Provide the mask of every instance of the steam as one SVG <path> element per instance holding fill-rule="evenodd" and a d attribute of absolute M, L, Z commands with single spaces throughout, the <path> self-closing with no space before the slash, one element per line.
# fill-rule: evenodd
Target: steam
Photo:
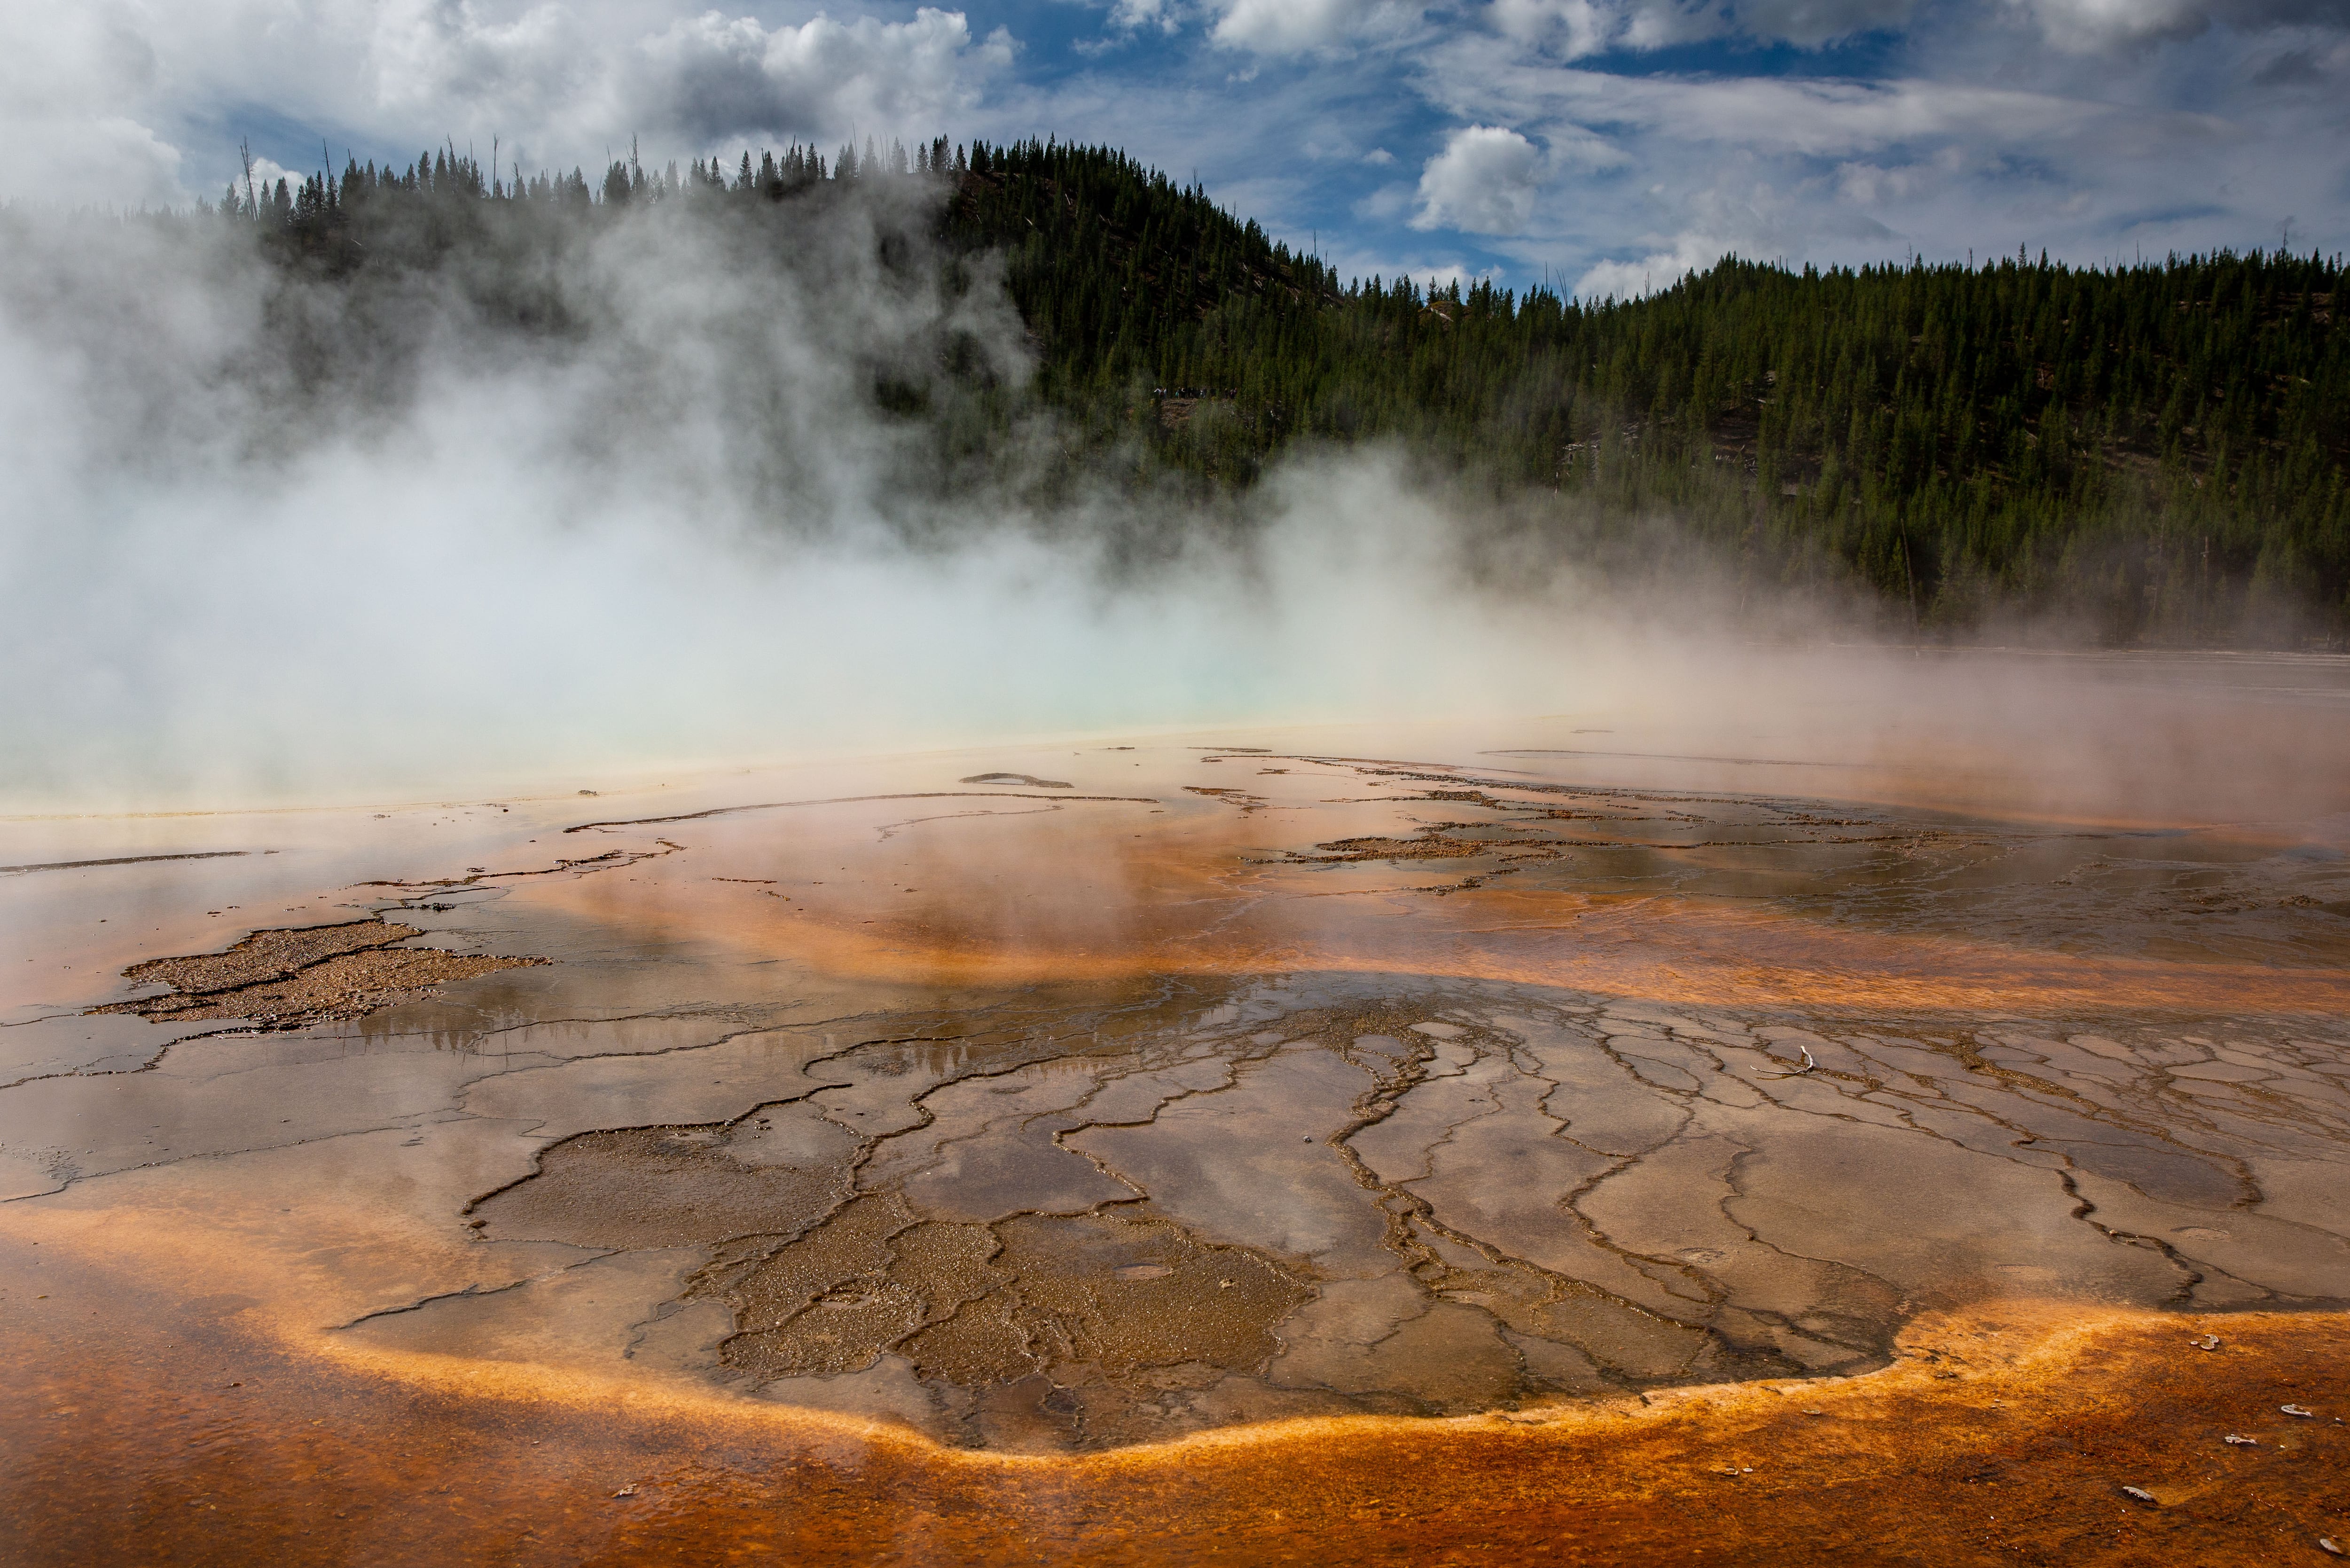
<path fill-rule="evenodd" d="M 1050 421 L 1023 394 L 1030 352 L 995 275 L 919 253 L 928 195 L 883 183 L 794 223 L 785 244 L 724 214 L 655 211 L 583 229 L 533 265 L 511 256 L 338 283 L 269 265 L 206 218 L 156 223 L 9 214 L 0 298 L 0 458 L 12 477 L 0 523 L 0 573 L 10 586 L 0 803 L 9 809 L 118 809 L 519 787 L 596 768 L 734 761 L 1039 733 L 1254 721 L 1541 710 L 1590 686 L 1599 641 L 1563 576 L 1505 596 L 1475 591 L 1459 519 L 1407 483 L 1394 457 L 1311 459 L 1284 472 L 1237 518 L 1067 478 Z M 544 305 L 548 331 L 506 326 L 518 290 Z M 885 411 L 875 387 L 911 388 L 920 418 Z M 1028 411 L 989 423 L 983 400 Z"/>
<path fill-rule="evenodd" d="M 1397 452 L 1305 452 L 1238 504 L 1201 504 L 1129 483 L 1132 452 L 1080 449 L 1028 387 L 1033 350 L 991 263 L 931 252 L 932 186 L 881 179 L 813 202 L 638 210 L 455 249 L 433 266 L 369 265 L 347 279 L 265 260 L 217 217 L 129 221 L 0 213 L 0 812 L 96 812 L 518 793 L 627 773 L 1054 736 L 1293 722 L 1382 723 L 1576 714 L 1544 732 L 1490 725 L 1463 743 L 1786 760 L 1802 767 L 1721 765 L 1708 787 L 1877 792 L 2021 810 L 2262 817 L 2350 809 L 2350 753 L 2316 741 L 2301 711 L 2341 711 L 2343 660 L 2227 675 L 2147 661 L 1970 660 L 1832 645 L 1869 624 L 1856 607 L 1733 578 L 1668 525 L 1574 514 L 1419 483 Z M 1640 775 L 1659 763 L 1599 755 L 1587 765 Z"/>

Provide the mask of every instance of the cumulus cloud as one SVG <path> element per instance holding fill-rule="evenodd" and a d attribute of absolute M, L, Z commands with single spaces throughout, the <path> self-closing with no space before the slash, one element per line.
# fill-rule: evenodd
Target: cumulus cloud
<path fill-rule="evenodd" d="M 1181 26 L 1184 11 L 1177 0 L 1113 0 L 1110 20 L 1113 28 L 1128 31 L 1152 29 L 1171 35 Z"/>
<path fill-rule="evenodd" d="M 964 13 L 924 6 L 902 20 L 824 15 L 778 26 L 712 9 L 688 15 L 672 0 L 547 0 L 520 7 L 448 0 L 93 0 L 57 11 L 0 5 L 0 122 L 13 151 L 0 175 L 0 196 L 39 196 L 60 175 L 86 180 L 110 200 L 171 202 L 213 187 L 236 139 L 235 122 L 262 105 L 272 121 L 376 155 L 471 140 L 484 155 L 495 137 L 534 166 L 597 165 L 605 151 L 640 133 L 669 155 L 691 155 L 731 140 L 846 137 L 851 130 L 927 137 L 970 112 L 987 81 L 1011 65 L 1014 47 L 1003 31 L 976 38 Z M 305 156 L 299 145 L 270 149 L 282 158 Z"/>
<path fill-rule="evenodd" d="M 248 132 L 257 151 L 303 170 L 322 155 L 409 159 L 443 140 L 532 169 L 594 168 L 638 134 L 652 161 L 793 140 L 1045 135 L 1111 141 L 1180 175 L 1196 171 L 1224 202 L 1291 241 L 1383 258 L 1414 252 L 1413 228 L 1456 237 L 1468 265 L 1513 265 L 1519 280 L 1606 266 L 1612 287 L 1681 256 L 1685 236 L 1821 262 L 2044 245 L 2070 259 L 2272 240 L 2290 214 L 2296 235 L 2333 249 L 2350 234 L 2350 0 L 1083 0 L 1097 39 L 1031 54 L 943 0 L 78 0 L 52 7 L 0 0 L 0 196 L 160 204 L 218 193 Z M 1733 167 L 1787 210 L 1762 228 L 1717 214 L 1708 194 Z M 1885 29 L 1902 36 L 1882 57 L 1848 50 L 1804 69 L 1801 51 Z M 1486 127 L 1498 140 L 1423 143 L 1430 127 Z M 1660 48 L 1712 41 L 1701 73 Z M 1574 202 L 1544 202 L 1539 191 L 1572 180 Z M 1768 59 L 1742 65 L 1752 43 L 1779 46 Z"/>
<path fill-rule="evenodd" d="M 647 115 L 700 144 L 744 135 L 816 135 L 858 125 L 927 130 L 969 105 L 973 71 L 1009 65 L 1012 45 L 1001 31 L 975 47 L 965 16 L 923 6 L 910 22 L 887 23 L 867 16 L 842 22 L 820 16 L 805 24 L 767 29 L 748 17 L 727 21 L 715 12 L 671 26 L 639 47 L 645 68 L 627 88 Z"/>
<path fill-rule="evenodd" d="M 123 8 L 100 5 L 46 9 L 18 4 L 0 7 L 0 136 L 5 136 L 10 155 L 0 167 L 0 196 L 71 199 L 79 190 L 101 183 L 126 203 L 165 203 L 180 195 L 181 151 L 125 109 L 156 93 L 160 69 L 157 52 Z"/>
<path fill-rule="evenodd" d="M 1487 14 L 1492 26 L 1506 36 L 1527 44 L 1557 43 L 1560 53 L 1571 58 L 1595 53 L 1604 47 L 1607 31 L 1604 13 L 1595 0 L 1493 0 Z"/>
<path fill-rule="evenodd" d="M 1643 276 L 1672 275 L 1711 246 L 1799 262 L 1868 262 L 1918 252 L 1957 259 L 2028 245 L 2090 263 L 2151 251 L 2271 242 L 2290 214 L 2301 244 L 2337 244 L 2350 163 L 2342 99 L 2326 89 L 2350 69 L 2339 36 L 2303 26 L 2249 37 L 2230 33 L 2122 56 L 2079 57 L 2051 49 L 2020 26 L 1968 34 L 1974 58 L 1918 57 L 1918 74 L 1875 78 L 1586 69 L 1566 66 L 1492 33 L 1456 36 L 1425 54 L 1419 81 L 1454 122 L 1513 125 L 1544 148 L 1551 177 L 1580 165 L 1600 176 L 1575 180 L 1574 202 L 1544 203 L 1503 249 L 1524 268 L 1560 264 L 1600 291 L 1637 289 Z"/>
<path fill-rule="evenodd" d="M 1472 125 L 1452 132 L 1441 151 L 1426 163 L 1419 186 L 1418 207 L 1409 223 L 1418 230 L 1448 227 L 1491 234 L 1513 234 L 1523 229 L 1530 218 L 1541 177 L 1542 155 L 1520 132 L 1498 126 Z"/>

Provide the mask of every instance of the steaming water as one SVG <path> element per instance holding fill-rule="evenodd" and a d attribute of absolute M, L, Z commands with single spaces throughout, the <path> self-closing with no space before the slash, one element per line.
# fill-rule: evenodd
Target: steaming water
<path fill-rule="evenodd" d="M 445 790 L 518 790 L 576 771 L 714 765 L 1034 734 L 1228 722 L 1551 710 L 1639 658 L 1553 552 L 1500 593 L 1474 591 L 1461 515 L 1405 483 L 1395 459 L 1305 460 L 1235 518 L 1058 473 L 1066 436 L 1018 390 L 1031 371 L 1016 315 L 983 262 L 968 292 L 951 292 L 930 267 L 927 198 L 886 189 L 761 229 L 658 211 L 579 235 L 525 227 L 524 261 L 469 258 L 333 283 L 269 267 L 204 221 L 147 226 L 10 215 L 0 230 L 0 457 L 13 476 L 0 515 L 0 578 L 10 586 L 0 802 L 21 810 L 158 809 L 400 798 Z M 938 367 L 969 359 L 1020 412 L 959 466 L 938 452 L 969 390 Z M 882 374 L 929 386 L 937 421 L 892 417 L 875 401 Z M 540 290 L 570 329 L 534 332 L 500 316 L 494 301 Z M 883 234 L 919 258 L 896 270 L 877 259 Z"/>

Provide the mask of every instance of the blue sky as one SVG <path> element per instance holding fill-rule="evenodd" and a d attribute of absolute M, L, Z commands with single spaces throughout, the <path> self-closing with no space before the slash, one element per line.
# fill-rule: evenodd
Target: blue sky
<path fill-rule="evenodd" d="M 672 3 L 667 0 L 90 0 L 60 7 L 0 0 L 0 122 L 14 151 L 0 194 L 163 204 L 218 192 L 244 138 L 275 167 L 315 167 L 318 144 L 387 160 L 451 139 L 536 166 L 595 166 L 634 136 L 654 161 L 801 140 L 1048 135 L 1122 145 L 1350 273 L 1486 275 L 1602 295 L 1654 286 L 1728 252 L 1821 263 L 2033 250 L 2088 262 L 2223 244 L 2342 248 L 2350 238 L 2350 0 L 1005 0 L 953 6 Z"/>

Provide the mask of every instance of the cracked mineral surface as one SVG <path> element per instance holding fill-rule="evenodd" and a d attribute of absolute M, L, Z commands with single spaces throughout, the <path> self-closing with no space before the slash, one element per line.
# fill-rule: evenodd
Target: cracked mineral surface
<path fill-rule="evenodd" d="M 135 1454 L 135 1411 L 246 1407 L 246 1383 L 284 1391 L 279 1421 L 234 1427 L 257 1474 L 308 1464 L 286 1446 L 389 1386 L 413 1392 L 382 1444 L 431 1456 L 473 1408 L 603 1410 L 608 1430 L 546 1416 L 548 1436 L 615 1468 L 594 1505 L 640 1476 L 703 1474 L 660 1420 L 699 1421 L 849 1476 L 887 1449 L 896 1487 L 946 1498 L 971 1464 L 1188 1452 L 1178 1439 L 1258 1442 L 1273 1467 L 1431 1417 L 1485 1422 L 1481 1507 L 1560 1486 L 1557 1434 L 1711 1407 L 1750 1450 L 1761 1399 L 1947 1442 L 1968 1377 L 2029 1406 L 2043 1366 L 2082 1379 L 2092 1339 L 2151 1390 L 2173 1340 L 2217 1421 L 2329 1344 L 2350 1275 L 2350 765 L 2276 793 L 2257 767 L 2198 774 L 2167 801 L 2025 789 L 1996 763 L 1718 753 L 1620 719 L 1600 753 L 1564 722 L 1336 738 L 1308 732 L 967 753 L 623 788 L 378 813 L 15 824 L 1 895 L 20 943 L 0 1014 L 0 1319 L 43 1454 L 79 1455 L 129 1490 L 120 1528 L 187 1490 L 189 1455 Z M 0 1511 L 60 1553 L 131 1559 L 135 1540 L 7 1483 Z M 2314 1532 L 2344 1457 L 2315 1417 L 2303 1436 L 2228 1450 L 2303 1465 Z M 1976 1433 L 1993 1485 L 2069 1417 L 2051 1404 L 2010 1438 Z M 2303 758 L 2320 690 L 2272 706 L 2277 753 Z M 587 1538 L 550 1512 L 519 1554 L 576 1561 Z M 2185 1509 L 2220 1482 L 2145 1474 L 2127 1483 Z M 1378 1543 L 1459 1541 L 1368 1505 Z M 1243 1488 L 1198 1508 L 1263 1515 Z M 2090 1521 L 2047 1547 L 2094 1557 Z M 498 1490 L 424 1466 L 416 1485 Z"/>

